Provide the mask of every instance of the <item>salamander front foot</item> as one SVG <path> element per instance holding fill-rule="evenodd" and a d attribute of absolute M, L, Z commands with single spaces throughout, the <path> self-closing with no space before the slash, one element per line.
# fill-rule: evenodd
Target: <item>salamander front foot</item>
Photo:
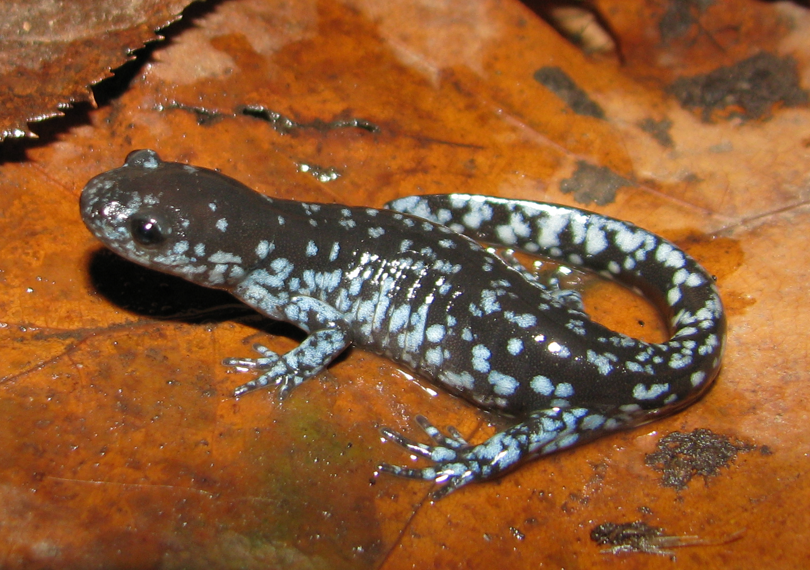
<path fill-rule="evenodd" d="M 254 344 L 253 349 L 262 356 L 258 358 L 227 358 L 222 361 L 223 365 L 232 368 L 237 372 L 268 371 L 258 377 L 237 387 L 234 391 L 234 396 L 239 397 L 258 389 L 271 385 L 281 385 L 281 393 L 286 393 L 290 388 L 285 389 L 284 380 L 284 374 L 279 374 L 283 369 L 271 370 L 275 367 L 278 367 L 281 357 L 273 351 L 260 344 Z"/>

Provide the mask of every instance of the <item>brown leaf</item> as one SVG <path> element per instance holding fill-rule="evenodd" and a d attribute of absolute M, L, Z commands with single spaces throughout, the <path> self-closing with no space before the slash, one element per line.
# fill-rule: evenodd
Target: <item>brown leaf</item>
<path fill-rule="evenodd" d="M 178 19 L 181 11 L 191 0 L 159 1 L 154 0 L 89 2 L 54 2 L 45 0 L 37 2 L 23 1 L 4 2 L 2 22 L 0 26 L 0 84 L 3 94 L 0 98 L 0 141 L 7 137 L 35 136 L 29 129 L 28 124 L 59 115 L 73 104 L 82 101 L 94 102 L 90 86 L 109 76 L 111 69 L 118 67 L 132 57 L 131 53 L 146 43 L 161 38 L 155 31 Z"/>
<path fill-rule="evenodd" d="M 596 526 L 640 521 L 671 536 L 697 536 L 704 541 L 676 551 L 679 567 L 804 567 L 810 505 L 807 426 L 810 251 L 806 248 L 810 110 L 788 97 L 757 98 L 758 112 L 746 107 L 751 83 L 720 79 L 729 106 L 684 106 L 671 90 L 679 79 L 706 78 L 762 54 L 794 65 L 778 75 L 794 94 L 807 89 L 809 11 L 790 3 L 592 1 L 620 51 L 585 54 L 522 4 L 492 0 L 435 2 L 235 0 L 218 4 L 153 52 L 123 94 L 96 111 L 66 120 L 37 142 L 18 142 L 0 169 L 0 412 L 0 519 L 3 568 L 117 567 L 220 568 L 495 568 L 580 567 L 672 568 L 666 556 L 603 554 L 590 536 Z M 729 316 L 729 339 L 722 372 L 705 399 L 672 417 L 525 465 L 496 482 L 469 486 L 432 505 L 427 484 L 374 474 L 376 462 L 408 463 L 403 451 L 379 439 L 383 424 L 422 440 L 413 416 L 423 414 L 440 426 L 451 424 L 478 442 L 504 423 L 421 382 L 383 358 L 355 349 L 281 403 L 272 390 L 234 399 L 231 391 L 246 378 L 223 370 L 222 357 L 248 357 L 255 341 L 284 353 L 301 335 L 248 313 L 231 299 L 125 263 L 102 250 L 78 218 L 77 196 L 89 177 L 117 165 L 135 148 L 155 148 L 163 158 L 216 168 L 271 196 L 375 206 L 408 194 L 461 191 L 580 205 L 636 223 L 676 241 L 716 275 Z M 660 474 L 644 463 L 662 435 L 701 429 L 758 447 L 705 482 L 693 480 L 683 492 L 660 486 Z M 629 334 L 657 340 L 666 334 L 650 304 L 608 282 L 587 288 L 586 307 L 596 319 Z"/>

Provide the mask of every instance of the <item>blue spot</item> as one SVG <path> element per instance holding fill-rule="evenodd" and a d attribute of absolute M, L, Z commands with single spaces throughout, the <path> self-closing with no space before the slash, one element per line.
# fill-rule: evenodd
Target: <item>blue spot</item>
<path fill-rule="evenodd" d="M 491 355 L 490 351 L 486 346 L 478 344 L 472 348 L 472 364 L 474 369 L 479 372 L 485 373 L 489 372 L 490 368 L 489 359 Z"/>
<path fill-rule="evenodd" d="M 499 395 L 508 396 L 513 395 L 519 385 L 518 381 L 513 377 L 507 375 L 497 371 L 491 371 L 488 377 L 488 381 L 493 385 L 494 392 Z"/>
<path fill-rule="evenodd" d="M 530 382 L 531 387 L 535 392 L 545 396 L 550 396 L 554 390 L 554 386 L 552 382 L 548 377 L 541 375 L 536 375 Z"/>
<path fill-rule="evenodd" d="M 571 383 L 561 382 L 555 387 L 554 394 L 556 397 L 563 398 L 569 398 L 574 395 L 575 391 Z"/>
<path fill-rule="evenodd" d="M 523 349 L 523 343 L 521 339 L 517 338 L 511 338 L 507 343 L 507 349 L 509 353 L 513 355 L 517 355 L 521 353 Z"/>
<path fill-rule="evenodd" d="M 255 251 L 256 255 L 261 259 L 265 259 L 275 248 L 274 244 L 265 240 L 261 240 L 257 245 Z"/>
<path fill-rule="evenodd" d="M 653 384 L 648 388 L 642 384 L 637 384 L 633 389 L 633 397 L 637 400 L 650 400 L 655 399 L 669 391 L 669 384 Z"/>
<path fill-rule="evenodd" d="M 426 337 L 429 341 L 433 343 L 437 343 L 441 342 L 445 335 L 445 326 L 438 324 L 434 324 L 427 328 L 426 333 Z"/>

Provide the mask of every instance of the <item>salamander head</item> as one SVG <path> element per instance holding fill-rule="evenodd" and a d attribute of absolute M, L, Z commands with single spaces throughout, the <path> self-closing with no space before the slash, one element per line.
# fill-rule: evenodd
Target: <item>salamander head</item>
<path fill-rule="evenodd" d="M 228 288 L 244 278 L 246 271 L 263 259 L 273 248 L 271 238 L 274 232 L 267 222 L 272 201 L 234 180 L 214 171 L 176 163 L 163 162 L 153 150 L 138 150 L 129 154 L 123 166 L 98 175 L 89 181 L 82 192 L 80 204 L 81 216 L 88 229 L 109 248 L 129 260 L 157 270 L 173 274 L 208 287 Z"/>

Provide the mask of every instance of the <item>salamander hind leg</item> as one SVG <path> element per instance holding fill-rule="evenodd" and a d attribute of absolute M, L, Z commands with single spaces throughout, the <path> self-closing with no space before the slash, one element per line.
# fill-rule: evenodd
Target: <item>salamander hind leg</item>
<path fill-rule="evenodd" d="M 486 251 L 494 255 L 507 265 L 522 275 L 526 281 L 534 285 L 549 295 L 560 304 L 587 317 L 581 293 L 575 289 L 564 287 L 563 282 L 568 281 L 573 270 L 567 266 L 562 265 L 549 269 L 544 269 L 537 273 L 526 268 L 516 257 L 513 250 L 504 250 L 489 246 Z"/>
<path fill-rule="evenodd" d="M 442 486 L 432 494 L 434 501 L 471 482 L 490 480 L 528 460 L 595 439 L 606 432 L 616 430 L 629 420 L 615 416 L 610 419 L 598 411 L 585 408 L 552 408 L 533 412 L 522 422 L 494 435 L 479 445 L 468 444 L 455 428 L 450 427 L 446 436 L 421 415 L 416 418 L 421 427 L 433 439 L 433 445 L 415 442 L 388 428 L 381 429 L 384 436 L 413 454 L 428 460 L 433 465 L 423 468 L 416 468 L 392 465 L 384 463 L 377 466 L 380 471 L 404 477 L 435 482 Z"/>

